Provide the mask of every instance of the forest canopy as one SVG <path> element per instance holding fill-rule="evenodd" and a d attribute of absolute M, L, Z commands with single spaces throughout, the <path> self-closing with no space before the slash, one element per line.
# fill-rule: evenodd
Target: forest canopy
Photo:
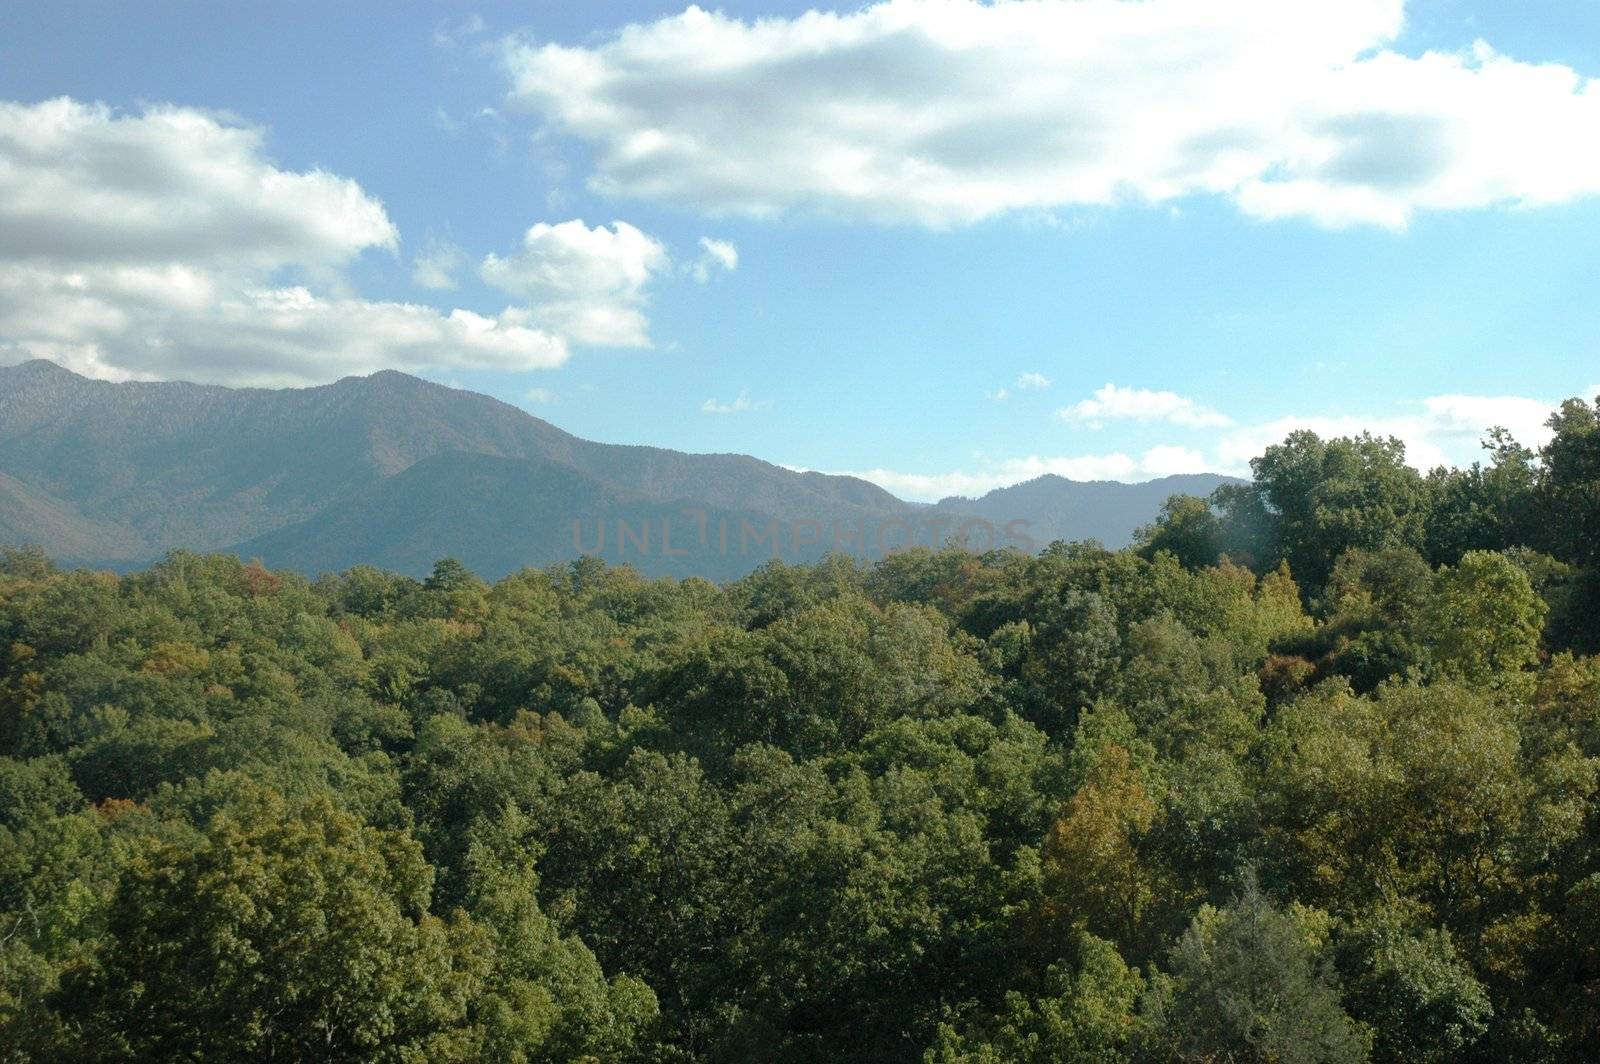
<path fill-rule="evenodd" d="M 869 566 L 838 556 L 807 567 L 775 562 L 732 584 L 655 579 L 588 559 L 486 583 L 448 559 L 422 581 L 363 567 L 313 580 L 228 557 L 180 553 L 133 575 L 57 570 L 39 550 L 12 549 L 0 566 L 0 1060 L 710 1061 L 1575 1061 L 1600 1059 L 1600 404 L 1571 400 L 1537 452 L 1495 433 L 1484 465 L 1420 474 L 1395 440 L 1293 435 L 1255 461 L 1252 482 L 1170 502 L 1132 549 L 1060 542 L 1038 553 L 909 550 Z"/>

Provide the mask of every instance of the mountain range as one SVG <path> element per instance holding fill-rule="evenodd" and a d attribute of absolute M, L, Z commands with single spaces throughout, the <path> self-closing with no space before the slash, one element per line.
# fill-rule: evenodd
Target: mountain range
<path fill-rule="evenodd" d="M 417 574 L 450 555 L 486 577 L 593 553 L 653 575 L 736 577 L 774 556 L 806 561 L 834 549 L 870 556 L 912 541 L 928 543 L 959 535 L 973 546 L 1041 546 L 1053 540 L 1094 538 L 1119 547 L 1174 494 L 1207 494 L 1229 478 L 1208 474 L 1169 477 L 1144 483 L 1076 482 L 1049 475 L 974 499 L 949 498 L 931 506 L 906 502 L 857 477 L 795 471 L 741 454 L 698 454 L 583 440 L 500 400 L 389 371 L 304 389 L 238 389 L 181 382 L 110 382 L 85 378 L 45 360 L 0 368 L 0 544 L 39 544 L 64 563 L 123 568 L 138 566 L 177 548 L 227 552 L 313 573 L 366 564 Z"/>

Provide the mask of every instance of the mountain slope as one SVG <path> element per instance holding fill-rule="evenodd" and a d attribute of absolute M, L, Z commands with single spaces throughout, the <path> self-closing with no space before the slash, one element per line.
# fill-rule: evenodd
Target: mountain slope
<path fill-rule="evenodd" d="M 1144 484 L 1077 483 L 1050 476 L 974 499 L 947 499 L 932 507 L 910 504 L 859 478 L 793 471 L 741 454 L 697 454 L 586 441 L 500 401 L 390 371 L 301 390 L 232 389 L 177 382 L 107 382 L 82 378 L 47 361 L 0 368 L 0 543 L 39 543 L 64 562 L 136 565 L 176 548 L 231 551 L 311 572 L 368 563 L 415 573 L 452 554 L 487 576 L 575 557 L 574 521 L 582 548 L 655 574 L 737 577 L 772 556 L 774 541 L 786 560 L 815 558 L 841 540 L 845 549 L 874 554 L 883 528 L 887 545 L 902 545 L 907 524 L 918 529 L 918 542 L 949 534 L 965 518 L 982 518 L 998 529 L 1020 520 L 1038 547 L 1056 538 L 1095 538 L 1120 547 L 1172 492 L 1208 493 L 1223 477 L 1176 477 Z"/>
<path fill-rule="evenodd" d="M 878 487 L 853 478 L 797 473 L 742 455 L 687 455 L 663 449 L 602 444 L 580 439 L 498 400 L 389 371 L 308 389 L 231 389 L 178 382 L 116 383 L 84 379 L 47 361 L 0 368 L 0 470 L 18 483 L 11 493 L 0 484 L 0 533 L 7 541 L 62 542 L 65 558 L 138 561 L 180 546 L 201 550 L 223 549 L 310 518 L 338 499 L 349 498 L 433 455 L 460 452 L 560 465 L 629 495 L 666 502 L 692 497 L 709 506 L 758 512 L 783 520 L 860 520 L 907 507 Z M 47 499 L 61 512 L 45 516 Z"/>
<path fill-rule="evenodd" d="M 1095 539 L 1114 549 L 1130 542 L 1137 528 L 1153 520 L 1166 500 L 1176 494 L 1206 496 L 1223 484 L 1240 482 L 1236 479 L 1216 474 L 1174 475 L 1134 484 L 1110 481 L 1079 482 L 1048 474 L 1023 483 L 991 491 L 980 498 L 949 497 L 936 504 L 936 510 L 972 514 L 999 525 L 1018 518 L 1029 522 L 1027 533 L 1039 547 L 1055 540 Z"/>
<path fill-rule="evenodd" d="M 613 563 L 628 563 L 649 576 L 699 576 L 716 580 L 734 579 L 776 555 L 787 561 L 814 560 L 824 554 L 826 543 L 795 545 L 792 526 L 751 508 L 725 509 L 691 497 L 667 503 L 620 491 L 568 466 L 461 452 L 437 454 L 334 504 L 307 520 L 260 536 L 235 548 L 241 556 L 261 558 L 267 565 L 311 572 L 339 571 L 360 563 L 421 576 L 444 553 L 455 557 L 477 573 L 496 575 L 593 552 Z"/>

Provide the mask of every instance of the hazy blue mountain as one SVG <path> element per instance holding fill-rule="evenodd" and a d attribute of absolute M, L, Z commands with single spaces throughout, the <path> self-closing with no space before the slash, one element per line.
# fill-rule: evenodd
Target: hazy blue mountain
<path fill-rule="evenodd" d="M 595 552 L 612 563 L 629 563 L 647 574 L 733 579 L 776 556 L 788 561 L 815 560 L 827 551 L 823 542 L 795 544 L 793 524 L 757 510 L 717 507 L 698 497 L 664 501 L 621 491 L 567 465 L 462 452 L 436 454 L 332 504 L 313 517 L 233 547 L 239 555 L 309 572 L 339 571 L 360 563 L 421 575 L 442 555 L 454 556 L 479 574 L 496 575 Z"/>
<path fill-rule="evenodd" d="M 689 500 L 698 505 L 781 520 L 852 521 L 908 509 L 901 501 L 863 480 L 792 471 L 742 455 L 692 455 L 656 448 L 608 445 L 582 440 L 500 401 L 389 371 L 308 389 L 231 389 L 178 382 L 114 383 L 86 379 L 46 361 L 0 368 L 0 536 L 7 542 L 39 542 L 70 561 L 139 562 L 180 546 L 200 550 L 226 549 L 301 523 L 339 502 L 341 511 L 378 499 L 376 488 L 425 459 L 458 452 L 519 461 L 568 472 L 635 503 Z M 476 513 L 441 533 L 440 554 L 470 541 L 487 515 Z M 270 541 L 286 558 L 339 553 L 331 544 L 292 550 L 285 536 Z M 410 503 L 426 514 L 433 500 L 413 493 Z M 505 498 L 502 505 L 522 514 L 525 500 Z"/>
<path fill-rule="evenodd" d="M 651 573 L 726 578 L 748 570 L 778 551 L 790 561 L 817 557 L 836 544 L 860 553 L 903 543 L 906 523 L 918 528 L 921 541 L 950 534 L 957 520 L 1023 521 L 1039 546 L 1055 538 L 1095 538 L 1119 546 L 1175 492 L 1207 493 L 1221 477 L 1179 477 L 1144 484 L 1076 483 L 1051 476 L 972 499 L 946 499 L 932 508 L 908 503 L 859 478 L 792 471 L 742 454 L 699 454 L 585 441 L 504 402 L 390 371 L 306 389 L 235 389 L 178 382 L 107 382 L 83 378 L 47 361 L 0 368 L 0 543 L 38 543 L 65 562 L 136 565 L 178 548 L 231 551 L 311 572 L 363 563 L 420 573 L 441 556 L 456 556 L 486 576 L 574 557 L 578 546 Z"/>
<path fill-rule="evenodd" d="M 1054 475 L 1045 475 L 1020 484 L 994 490 L 978 498 L 949 497 L 936 504 L 937 510 L 975 515 L 1000 526 L 1019 517 L 1029 522 L 1027 533 L 1040 547 L 1057 539 L 1096 539 L 1110 547 L 1120 547 L 1130 542 L 1136 529 L 1152 520 L 1169 497 L 1180 494 L 1206 496 L 1223 484 L 1241 482 L 1234 478 L 1209 473 L 1174 475 L 1134 484 L 1111 481 L 1074 481 Z"/>

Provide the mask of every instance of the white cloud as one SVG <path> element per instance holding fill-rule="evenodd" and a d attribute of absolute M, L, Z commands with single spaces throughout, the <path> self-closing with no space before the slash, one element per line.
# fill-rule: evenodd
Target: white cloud
<path fill-rule="evenodd" d="M 412 280 L 419 286 L 435 290 L 448 290 L 458 287 L 455 275 L 464 262 L 464 254 L 460 248 L 446 241 L 430 241 L 426 250 L 413 261 Z"/>
<path fill-rule="evenodd" d="M 1310 430 L 1324 439 L 1353 436 L 1365 431 L 1379 437 L 1395 437 L 1405 443 L 1408 463 L 1424 471 L 1439 466 L 1466 466 L 1485 457 L 1480 444 L 1491 427 L 1505 427 L 1522 444 L 1536 448 L 1549 440 L 1551 432 L 1544 424 L 1558 404 L 1525 397 L 1501 396 L 1440 395 L 1415 402 L 1416 412 L 1382 415 L 1290 416 L 1239 428 L 1224 435 L 1216 446 L 1216 468 L 1245 475 L 1249 461 L 1296 430 Z"/>
<path fill-rule="evenodd" d="M 1425 471 L 1440 465 L 1463 466 L 1484 459 L 1481 443 L 1490 427 L 1506 427 L 1521 443 L 1536 448 L 1549 440 L 1551 431 L 1543 424 L 1557 406 L 1555 402 L 1515 396 L 1479 396 L 1454 394 L 1429 397 L 1409 404 L 1409 411 L 1386 415 L 1288 416 L 1250 425 L 1221 427 L 1209 447 L 1156 444 L 1136 456 L 1123 452 L 1058 457 L 1032 456 L 987 462 L 978 468 L 934 473 L 910 473 L 882 468 L 847 473 L 877 484 L 904 498 L 931 502 L 953 495 L 976 496 L 1050 473 L 1074 480 L 1106 479 L 1133 482 L 1180 474 L 1217 472 L 1249 477 L 1249 461 L 1297 430 L 1311 430 L 1326 440 L 1369 432 L 1379 437 L 1396 436 L 1406 445 L 1409 463 Z M 1119 390 L 1121 396 L 1134 390 Z"/>
<path fill-rule="evenodd" d="M 532 304 L 531 318 L 555 333 L 578 343 L 616 347 L 652 347 L 643 308 L 646 284 L 669 268 L 671 262 L 664 246 L 626 221 L 588 228 L 580 218 L 555 224 L 541 222 L 526 231 L 520 251 L 504 257 L 492 254 L 485 258 L 479 272 L 485 281 Z"/>
<path fill-rule="evenodd" d="M 511 145 L 505 117 L 494 107 L 481 107 L 469 113 L 453 114 L 442 106 L 436 105 L 432 112 L 433 124 L 443 131 L 455 135 L 470 135 L 484 138 L 495 155 L 502 155 Z"/>
<path fill-rule="evenodd" d="M 699 283 L 707 283 L 714 271 L 720 269 L 731 273 L 738 268 L 739 256 L 736 246 L 732 242 L 702 236 L 699 241 L 701 256 L 689 267 L 693 276 Z"/>
<path fill-rule="evenodd" d="M 0 101 L 0 261 L 51 265 L 180 263 L 263 269 L 339 266 L 369 248 L 396 248 L 399 235 L 380 204 L 354 182 L 319 170 L 295 173 L 273 167 L 262 155 L 262 133 L 198 110 L 154 106 L 137 115 L 118 115 L 106 107 L 62 98 L 31 105 Z"/>
<path fill-rule="evenodd" d="M 703 412 L 713 414 L 731 414 L 770 409 L 773 404 L 771 400 L 752 400 L 746 390 L 741 390 L 732 402 L 722 402 L 712 398 L 706 399 L 701 407 Z"/>
<path fill-rule="evenodd" d="M 1012 387 L 1019 391 L 1040 390 L 1050 387 L 1052 382 L 1046 375 L 1036 372 L 1024 372 L 1015 379 Z M 1009 398 L 1012 393 L 1011 388 L 1001 387 L 992 391 L 985 393 L 987 398 L 994 401 L 1003 401 Z"/>
<path fill-rule="evenodd" d="M 1189 447 L 1174 445 L 1160 445 L 1147 450 L 1141 462 L 1142 470 L 1155 477 L 1206 472 L 1212 469 L 1212 465 L 1200 451 Z"/>
<path fill-rule="evenodd" d="M 1099 428 L 1106 422 L 1115 420 L 1158 421 L 1191 428 L 1217 428 L 1232 424 L 1231 418 L 1174 392 L 1121 387 L 1111 382 L 1094 392 L 1092 398 L 1080 401 L 1058 412 L 1063 419 Z"/>
<path fill-rule="evenodd" d="M 1192 195 L 1220 195 L 1260 218 L 1304 217 L 1329 226 L 1364 222 L 1403 228 L 1416 211 L 1562 203 L 1600 191 L 1600 88 L 1568 66 L 1516 61 L 1480 42 L 1459 53 L 1400 54 L 1392 46 L 1404 24 L 1405 0 L 888 0 L 853 11 L 741 20 L 695 7 L 579 47 L 512 39 L 503 47 L 513 103 L 593 147 L 591 187 L 600 193 L 657 199 L 709 212 L 762 216 L 794 211 L 937 226 L 970 222 L 1005 212 L 1123 203 L 1166 204 Z"/>
<path fill-rule="evenodd" d="M 1452 394 L 1426 398 L 1422 402 L 1425 416 L 1438 434 L 1480 440 L 1487 428 L 1497 426 L 1507 428 L 1516 439 L 1530 445 L 1544 444 L 1552 435 L 1545 423 L 1554 411 L 1555 404 L 1532 398 L 1509 396 L 1494 397 Z"/>
<path fill-rule="evenodd" d="M 520 370 L 555 367 L 568 358 L 564 340 L 521 323 L 513 311 L 490 319 L 462 309 L 445 315 L 433 308 L 412 304 L 320 296 L 303 287 L 232 288 L 177 268 L 158 273 L 114 269 L 80 271 L 68 277 L 0 267 L 0 337 L 12 338 L 4 346 L 7 361 L 47 357 L 83 374 L 111 379 L 184 379 L 256 386 L 293 386 L 389 368 L 416 370 L 444 367 Z"/>
<path fill-rule="evenodd" d="M 433 40 L 436 46 L 443 48 L 453 48 L 462 43 L 482 35 L 487 29 L 487 24 L 481 15 L 473 12 L 463 17 L 444 20 L 437 25 L 433 34 Z"/>
<path fill-rule="evenodd" d="M 1075 456 L 1028 456 L 991 463 L 980 469 L 921 474 L 878 468 L 845 473 L 874 483 L 903 498 L 918 501 L 935 501 L 952 496 L 978 497 L 994 489 L 1010 486 L 1050 474 L 1077 481 L 1110 480 L 1136 482 L 1179 473 L 1204 471 L 1207 467 L 1202 455 L 1181 447 L 1163 446 L 1152 448 L 1137 458 L 1122 452 Z"/>
<path fill-rule="evenodd" d="M 551 405 L 557 402 L 557 394 L 550 389 L 539 387 L 534 387 L 526 390 L 523 397 L 528 401 L 540 405 Z"/>
<path fill-rule="evenodd" d="M 33 105 L 0 102 L 0 351 L 9 361 L 47 356 L 81 372 L 112 378 L 171 377 L 239 384 L 281 385 L 313 383 L 387 367 L 528 369 L 558 365 L 568 357 L 567 341 L 512 309 L 492 318 L 462 310 L 446 313 L 416 304 L 365 301 L 346 295 L 340 270 L 365 249 L 395 250 L 399 238 L 381 203 L 347 179 L 316 170 L 300 173 L 278 169 L 262 155 L 262 134 L 218 115 L 165 105 L 130 115 L 61 98 Z"/>

